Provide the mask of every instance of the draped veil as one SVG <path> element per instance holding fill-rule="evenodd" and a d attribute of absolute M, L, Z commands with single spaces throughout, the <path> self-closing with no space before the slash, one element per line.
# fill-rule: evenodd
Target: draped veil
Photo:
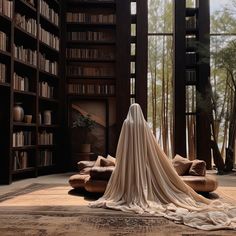
<path fill-rule="evenodd" d="M 142 214 L 146 213 L 159 216 L 163 216 L 189 226 L 205 230 L 224 229 L 236 229 L 236 207 L 219 201 L 211 201 L 198 194 L 183 182 L 176 172 L 166 154 L 162 151 L 143 116 L 141 108 L 138 104 L 131 104 L 127 117 L 124 121 L 120 135 L 116 153 L 116 166 L 108 183 L 105 193 L 101 198 L 94 202 L 90 203 L 90 207 L 101 207 Z"/>

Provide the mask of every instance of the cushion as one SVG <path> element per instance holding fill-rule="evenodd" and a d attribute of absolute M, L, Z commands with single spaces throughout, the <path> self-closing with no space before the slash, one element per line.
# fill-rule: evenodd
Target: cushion
<path fill-rule="evenodd" d="M 107 167 L 93 167 L 90 171 L 90 175 L 91 179 L 102 180 L 109 180 L 110 177 L 115 167 L 114 166 L 111 166 Z"/>
<path fill-rule="evenodd" d="M 91 171 L 92 167 L 87 167 L 83 169 L 78 173 L 81 175 L 89 175 L 90 173 L 90 169 Z"/>
<path fill-rule="evenodd" d="M 96 167 L 97 165 L 97 167 L 101 166 L 101 162 L 100 164 L 101 159 L 106 159 L 106 158 L 102 156 L 98 156 L 97 160 L 95 162 L 94 167 Z"/>
<path fill-rule="evenodd" d="M 95 162 L 96 161 L 80 161 L 76 164 L 78 164 L 78 168 L 79 172 L 86 168 L 92 168 L 94 166 Z"/>
<path fill-rule="evenodd" d="M 191 161 L 186 158 L 183 157 L 179 155 L 176 155 L 172 161 L 172 163 L 175 169 L 178 174 L 179 175 L 181 176 L 187 173 L 188 173 L 190 167 L 192 163 Z"/>
<path fill-rule="evenodd" d="M 114 166 L 115 166 L 115 163 L 113 161 L 106 159 L 101 159 L 100 162 L 101 167 Z"/>
<path fill-rule="evenodd" d="M 192 163 L 191 168 L 190 166 L 189 173 L 190 175 L 199 176 L 205 176 L 206 172 L 206 162 L 202 160 L 193 160 Z"/>
<path fill-rule="evenodd" d="M 91 178 L 87 181 L 86 182 L 84 187 L 86 191 L 96 193 L 103 193 L 105 192 L 108 181 L 102 180 L 92 180 Z"/>
<path fill-rule="evenodd" d="M 107 160 L 109 160 L 113 162 L 114 162 L 115 165 L 116 162 L 116 158 L 112 157 L 111 155 L 107 155 Z"/>
<path fill-rule="evenodd" d="M 75 174 L 76 175 L 72 175 L 69 179 L 69 182 L 72 187 L 76 189 L 77 188 L 83 188 L 86 182 L 90 177 L 89 175 L 85 175 Z"/>

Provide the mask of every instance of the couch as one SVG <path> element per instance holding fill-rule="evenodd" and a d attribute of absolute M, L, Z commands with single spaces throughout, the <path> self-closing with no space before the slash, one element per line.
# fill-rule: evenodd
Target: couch
<path fill-rule="evenodd" d="M 96 161 L 82 161 L 78 162 L 78 173 L 70 177 L 69 180 L 70 185 L 75 189 L 80 189 L 82 188 L 89 192 L 96 193 L 104 193 L 109 179 L 115 167 L 115 158 L 108 155 L 107 158 L 100 156 L 99 155 Z M 206 165 L 204 161 L 198 160 L 191 161 L 178 155 L 176 155 L 172 162 L 175 169 L 185 183 L 191 187 L 197 192 L 208 193 L 213 191 L 217 189 L 218 184 L 216 179 L 214 176 L 206 174 Z"/>

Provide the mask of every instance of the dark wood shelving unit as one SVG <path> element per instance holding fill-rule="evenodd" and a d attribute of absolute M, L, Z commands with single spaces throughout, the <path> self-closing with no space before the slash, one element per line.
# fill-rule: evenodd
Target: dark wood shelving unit
<path fill-rule="evenodd" d="M 0 154 L 1 156 L 0 165 L 2 169 L 0 172 L 0 184 L 9 184 L 16 176 L 29 177 L 36 177 L 40 174 L 39 170 L 40 158 L 41 153 L 50 149 L 50 156 L 53 166 L 42 174 L 52 173 L 60 169 L 62 156 L 59 133 L 61 129 L 62 105 L 59 100 L 63 98 L 62 88 L 63 82 L 61 79 L 61 61 L 60 57 L 61 49 L 61 41 L 59 52 L 39 39 L 39 28 L 41 24 L 44 29 L 61 39 L 61 3 L 58 1 L 44 0 L 59 16 L 59 26 L 56 25 L 40 13 L 39 4 L 40 0 L 34 0 L 35 7 L 23 0 L 13 0 L 13 14 L 12 19 L 0 13 L 0 20 L 2 24 L 0 26 L 8 35 L 9 52 L 0 51 L 0 62 L 6 63 L 6 83 L 0 83 L 0 99 L 5 102 L 0 109 L 0 128 L 6 140 L 0 143 Z M 34 65 L 14 57 L 14 43 L 18 46 L 22 46 L 26 49 L 30 49 L 36 52 L 37 64 Z M 47 59 L 58 62 L 58 75 L 54 75 L 41 69 L 39 63 L 39 53 L 45 54 Z M 25 16 L 26 20 L 34 19 L 36 22 L 36 36 L 28 32 L 16 24 L 15 17 L 18 12 L 20 16 Z M 20 102 L 25 115 L 32 115 L 32 123 L 18 122 L 14 121 L 14 104 Z M 45 82 L 54 88 L 55 98 L 51 98 L 41 97 L 39 93 L 39 82 Z M 38 134 L 42 132 L 51 133 L 53 136 L 53 145 L 39 145 Z M 52 125 L 40 125 L 39 112 L 41 115 L 41 119 L 44 119 L 44 111 L 51 110 Z M 18 90 L 13 88 L 14 72 L 20 77 L 19 83 L 24 87 Z M 13 139 L 17 136 L 17 142 L 22 139 L 25 139 L 23 143 L 28 145 L 23 145 L 13 144 Z M 47 155 L 45 155 L 44 162 L 47 162 Z"/>

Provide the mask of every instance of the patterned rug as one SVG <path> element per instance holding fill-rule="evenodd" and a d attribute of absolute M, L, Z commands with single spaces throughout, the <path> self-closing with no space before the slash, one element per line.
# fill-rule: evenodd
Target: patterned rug
<path fill-rule="evenodd" d="M 101 209 L 92 209 L 87 206 L 88 202 L 94 200 L 97 196 L 85 194 L 86 193 L 71 191 L 70 186 L 39 184 L 34 184 L 20 190 L 0 196 L 0 236 L 24 235 L 35 236 L 46 236 L 50 235 L 61 236 L 89 236 L 93 235 L 100 236 L 115 236 L 126 235 L 131 236 L 135 235 L 140 236 L 170 236 L 175 235 L 188 236 L 215 235 L 213 236 L 234 235 L 233 231 L 212 231 L 208 232 L 204 231 L 196 230 L 186 226 L 178 224 L 161 217 L 140 216 L 111 210 Z"/>

